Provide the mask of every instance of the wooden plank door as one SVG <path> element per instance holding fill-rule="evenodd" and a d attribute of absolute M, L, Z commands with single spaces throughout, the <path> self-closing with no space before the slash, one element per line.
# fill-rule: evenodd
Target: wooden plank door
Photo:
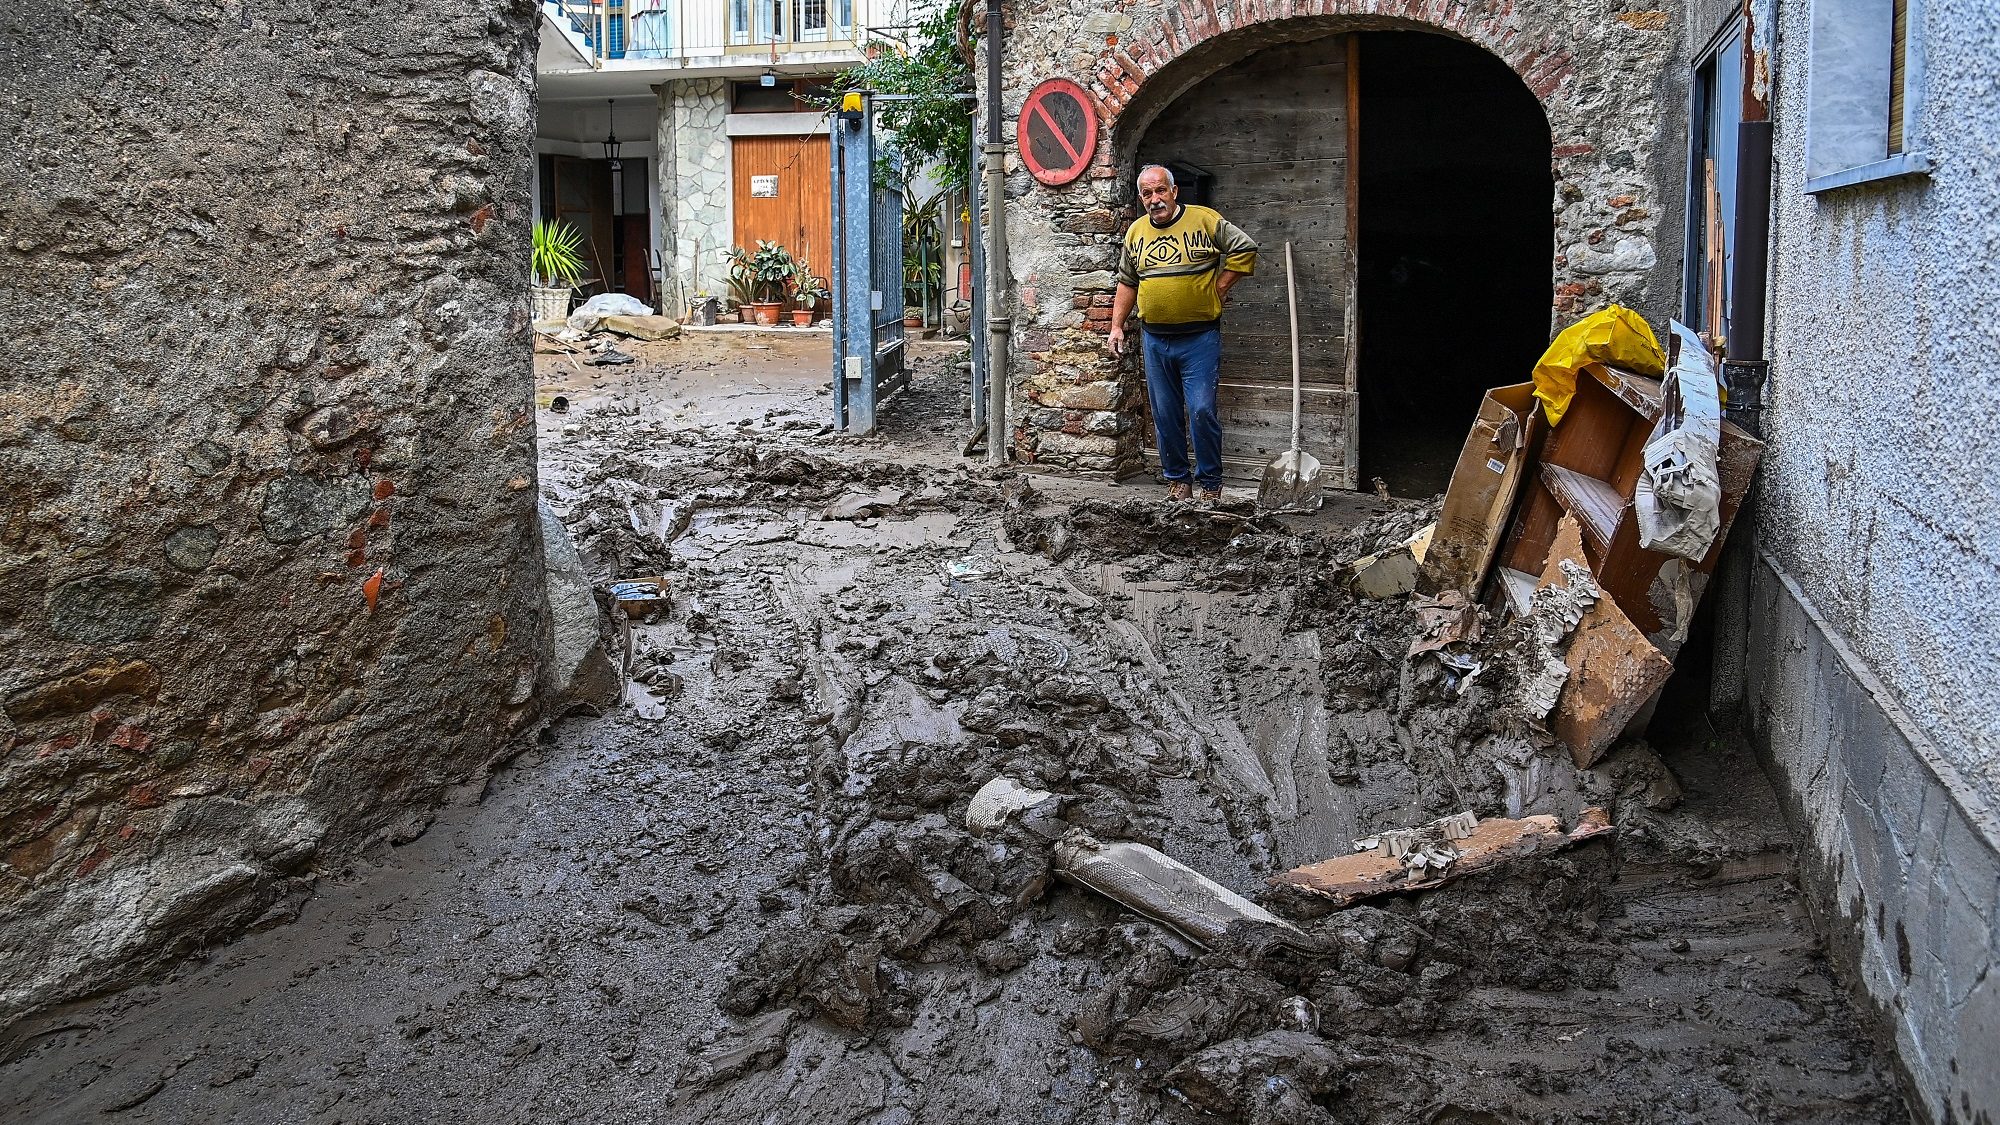
<path fill-rule="evenodd" d="M 827 277 L 832 263 L 829 143 L 825 134 L 799 136 L 737 137 L 732 144 L 733 229 L 736 244 L 752 251 L 758 239 L 782 243 L 795 256 L 804 256 L 817 276 Z"/>
<path fill-rule="evenodd" d="M 1213 175 L 1211 205 L 1260 244 L 1259 275 L 1235 287 L 1223 316 L 1223 352 L 1217 396 L 1222 425 L 1224 472 L 1233 481 L 1253 480 L 1291 444 L 1291 363 L 1283 245 L 1292 242 L 1297 268 L 1302 380 L 1302 447 L 1322 463 L 1328 484 L 1354 488 L 1358 467 L 1358 394 L 1352 379 L 1353 266 L 1350 151 L 1352 143 L 1352 35 L 1270 48 L 1201 81 L 1156 118 L 1139 147 L 1140 163 L 1186 163 Z"/>
<path fill-rule="evenodd" d="M 555 156 L 555 217 L 570 224 L 586 238 L 586 244 L 582 249 L 586 294 L 611 290 L 617 223 L 612 211 L 612 195 L 607 162 L 566 156 Z"/>

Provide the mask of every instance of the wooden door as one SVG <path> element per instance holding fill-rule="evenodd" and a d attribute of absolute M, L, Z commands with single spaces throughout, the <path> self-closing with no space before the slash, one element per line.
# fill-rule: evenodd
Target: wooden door
<path fill-rule="evenodd" d="M 736 245 L 752 251 L 759 239 L 782 243 L 796 257 L 803 257 L 814 274 L 827 278 L 831 268 L 831 195 L 828 136 L 818 135 L 734 138 L 732 147 L 734 235 Z"/>
<path fill-rule="evenodd" d="M 1271 48 L 1205 79 L 1167 108 L 1153 123 L 1139 146 L 1140 163 L 1193 164 L 1213 174 L 1211 205 L 1260 244 L 1257 275 L 1234 288 L 1223 317 L 1223 351 L 1218 393 L 1225 472 L 1233 480 L 1256 480 L 1268 464 L 1290 446 L 1292 365 L 1283 244 L 1291 242 L 1295 255 L 1302 378 L 1302 447 L 1321 462 L 1327 483 L 1353 489 L 1358 477 L 1358 396 L 1352 361 L 1355 332 L 1352 164 L 1354 73 L 1351 35 Z"/>
<path fill-rule="evenodd" d="M 582 249 L 584 281 L 583 289 L 587 293 L 605 292 L 612 288 L 617 226 L 612 207 L 612 194 L 607 161 L 555 156 L 555 217 L 570 224 L 585 237 L 586 244 Z"/>

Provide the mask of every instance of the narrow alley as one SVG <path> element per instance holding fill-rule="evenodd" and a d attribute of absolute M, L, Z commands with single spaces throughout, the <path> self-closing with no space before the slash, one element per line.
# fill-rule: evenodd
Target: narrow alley
<path fill-rule="evenodd" d="M 12 1029 L 0 1069 L 0 1117 L 10 1121 L 419 1122 L 445 1114 L 478 1121 L 1095 1122 L 1890 1122 L 1903 1115 L 1893 1077 L 1837 985 L 1793 879 L 1795 864 L 1774 796 L 1745 747 L 1669 696 L 1652 735 L 1583 772 L 1510 707 L 1522 637 L 1501 632 L 1478 674 L 1404 656 L 1419 625 L 1408 598 L 1365 599 L 1337 579 L 1337 564 L 1399 541 L 1435 515 L 1435 503 L 1337 494 L 1314 516 L 1272 516 L 1233 496 L 1211 511 L 1158 501 L 1153 490 L 985 467 L 957 455 L 964 408 L 959 348 L 921 343 L 914 385 L 871 439 L 823 432 L 825 340 L 767 333 L 705 335 L 629 347 L 638 362 L 615 368 L 541 355 L 537 410 L 544 496 L 575 538 L 591 581 L 662 573 L 672 606 L 632 623 L 623 699 L 561 720 L 412 840 L 377 846 L 272 910 L 250 937 L 200 952 L 163 980 L 44 1013 Z M 1423 891 L 1336 910 L 1263 882 L 1384 824 L 1421 823 L 1471 805 L 1578 815 L 1600 805 L 1622 831 Z M 1240 927 L 1208 947 L 1055 874 L 1054 843 L 1077 832 L 1147 843 L 1279 913 L 1300 941 Z M 974 792 L 1002 775 L 1056 796 L 979 836 L 966 823 Z"/>

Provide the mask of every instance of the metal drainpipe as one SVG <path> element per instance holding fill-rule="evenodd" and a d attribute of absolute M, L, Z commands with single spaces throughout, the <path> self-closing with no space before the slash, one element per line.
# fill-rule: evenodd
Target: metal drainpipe
<path fill-rule="evenodd" d="M 987 0 L 987 141 L 984 152 L 985 195 L 988 210 L 986 266 L 987 276 L 987 465 L 998 466 L 1006 462 L 1008 429 L 1006 405 L 1009 338 L 1011 327 L 1006 298 L 1005 177 L 1001 114 L 1001 46 L 1003 23 L 999 0 Z"/>
<path fill-rule="evenodd" d="M 1729 419 L 1754 436 L 1761 436 L 1762 397 L 1769 364 L 1763 353 L 1766 324 L 1773 146 L 1773 132 L 1767 89 L 1759 85 L 1758 74 L 1768 72 L 1768 31 L 1757 18 L 1761 14 L 1750 0 L 1743 0 L 1743 69 L 1742 112 L 1738 130 L 1735 222 L 1737 234 L 1729 284 L 1731 297 L 1723 371 Z"/>
<path fill-rule="evenodd" d="M 1731 280 L 1732 305 L 1723 374 L 1728 393 L 1727 412 L 1731 419 L 1754 436 L 1761 436 L 1761 414 L 1763 389 L 1769 365 L 1762 353 L 1766 325 L 1767 273 L 1772 157 L 1772 125 L 1769 120 L 1744 121 L 1738 126 L 1737 212 L 1738 230 Z"/>

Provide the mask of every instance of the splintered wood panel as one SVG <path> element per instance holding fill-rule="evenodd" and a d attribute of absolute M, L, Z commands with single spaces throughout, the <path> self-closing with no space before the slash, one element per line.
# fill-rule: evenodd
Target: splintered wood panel
<path fill-rule="evenodd" d="M 1304 449 L 1328 467 L 1324 480 L 1336 486 L 1353 487 L 1355 471 L 1351 448 L 1357 399 L 1346 387 L 1347 217 L 1347 41 L 1338 36 L 1262 50 L 1193 86 L 1155 120 L 1138 146 L 1139 163 L 1186 163 L 1213 174 L 1211 205 L 1260 245 L 1257 273 L 1236 286 L 1224 311 L 1222 373 L 1217 399 L 1224 426 L 1225 461 L 1232 478 L 1257 478 L 1270 460 L 1289 447 L 1291 365 L 1283 245 L 1293 242 L 1300 332 Z"/>
<path fill-rule="evenodd" d="M 816 275 L 827 276 L 831 263 L 831 203 L 829 139 L 822 134 L 796 136 L 739 137 L 732 140 L 732 189 L 735 244 L 753 251 L 758 239 L 781 243 L 796 256 L 805 256 Z M 760 185 L 767 192 L 774 190 L 776 194 L 759 194 Z"/>

